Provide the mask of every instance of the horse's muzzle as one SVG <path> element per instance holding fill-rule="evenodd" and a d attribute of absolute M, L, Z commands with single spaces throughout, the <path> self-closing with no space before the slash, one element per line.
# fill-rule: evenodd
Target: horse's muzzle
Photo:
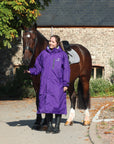
<path fill-rule="evenodd" d="M 30 64 L 30 59 L 26 58 L 23 57 L 22 59 L 22 63 L 27 66 Z"/>

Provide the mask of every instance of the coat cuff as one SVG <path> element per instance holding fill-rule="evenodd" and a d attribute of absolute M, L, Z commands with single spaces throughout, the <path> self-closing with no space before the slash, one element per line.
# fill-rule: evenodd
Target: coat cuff
<path fill-rule="evenodd" d="M 63 82 L 63 86 L 65 87 L 69 87 L 69 84 L 71 84 L 67 82 Z"/>
<path fill-rule="evenodd" d="M 34 74 L 34 69 L 33 68 L 29 68 L 30 74 Z"/>

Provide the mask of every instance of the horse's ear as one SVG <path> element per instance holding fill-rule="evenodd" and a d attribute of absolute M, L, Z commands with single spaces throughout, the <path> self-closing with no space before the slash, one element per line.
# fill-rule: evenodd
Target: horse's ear
<path fill-rule="evenodd" d="M 38 24 L 34 23 L 33 28 L 35 31 L 37 29 L 37 25 Z"/>
<path fill-rule="evenodd" d="M 24 30 L 28 29 L 27 28 L 25 25 L 21 24 L 21 28 Z"/>
<path fill-rule="evenodd" d="M 32 27 L 30 29 L 36 30 L 37 28 L 37 24 L 35 23 L 29 27 Z M 26 25 L 21 24 L 21 28 L 26 31 L 27 29 L 28 31 L 28 27 L 24 26 Z"/>

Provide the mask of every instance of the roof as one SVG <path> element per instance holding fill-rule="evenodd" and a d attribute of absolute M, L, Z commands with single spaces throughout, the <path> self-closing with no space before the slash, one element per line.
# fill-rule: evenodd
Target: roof
<path fill-rule="evenodd" d="M 41 15 L 37 20 L 37 25 L 40 26 L 114 26 L 114 0 L 52 0 L 52 1 L 49 5 L 44 11 L 41 11 Z"/>

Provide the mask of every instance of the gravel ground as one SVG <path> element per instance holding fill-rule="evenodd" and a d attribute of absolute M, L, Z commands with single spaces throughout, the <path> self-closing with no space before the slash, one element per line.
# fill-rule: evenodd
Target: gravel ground
<path fill-rule="evenodd" d="M 96 132 L 99 139 L 103 139 L 106 144 L 114 144 L 114 121 L 108 121 L 110 122 L 103 121 L 98 123 L 97 122 Z M 111 103 L 108 107 L 101 111 L 99 118 L 100 119 L 114 119 L 114 103 Z"/>

